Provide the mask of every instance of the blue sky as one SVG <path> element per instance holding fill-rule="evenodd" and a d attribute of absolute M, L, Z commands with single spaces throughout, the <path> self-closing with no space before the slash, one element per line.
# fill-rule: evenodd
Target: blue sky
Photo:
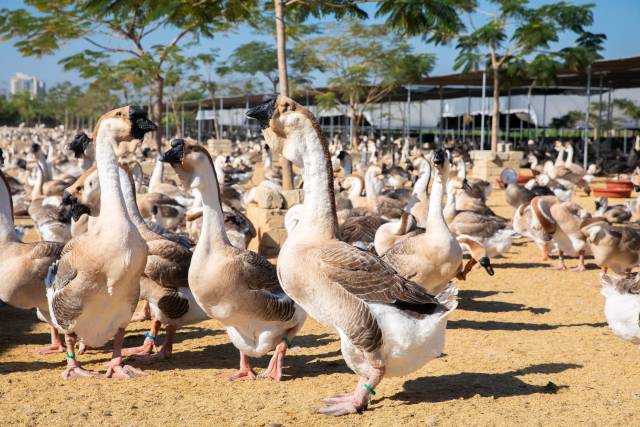
<path fill-rule="evenodd" d="M 640 22 L 640 0 L 573 0 L 576 4 L 594 3 L 595 24 L 590 28 L 594 32 L 604 33 L 608 36 L 603 54 L 604 58 L 615 58 L 640 55 L 637 29 Z M 79 41 L 72 42 L 66 45 L 56 54 L 40 58 L 32 57 L 23 57 L 13 46 L 12 40 L 0 43 L 0 88 L 7 88 L 10 77 L 19 71 L 35 75 L 46 82 L 48 87 L 56 83 L 67 80 L 77 83 L 83 82 L 75 72 L 65 72 L 58 63 L 60 59 L 91 46 L 87 43 Z M 237 46 L 252 40 L 272 41 L 270 37 L 256 34 L 250 29 L 244 26 L 228 34 L 221 34 L 210 40 L 202 40 L 201 44 L 193 49 L 193 53 L 207 51 L 212 48 L 220 49 L 220 58 L 226 58 Z M 436 53 L 437 63 L 432 75 L 453 73 L 452 66 L 456 53 L 454 46 L 438 46 L 428 45 L 418 38 L 410 41 L 418 51 Z M 154 41 L 161 42 L 171 38 L 175 31 L 167 30 L 158 31 Z M 2 7 L 14 8 L 21 7 L 22 2 L 17 0 L 2 0 Z M 480 9 L 490 11 L 494 8 L 485 1 L 481 1 Z M 550 4 L 549 0 L 532 0 L 531 5 Z M 365 6 L 370 16 L 374 16 L 375 6 L 369 4 Z M 569 43 L 573 40 L 571 36 L 561 38 L 561 43 Z M 480 14 L 471 18 L 477 23 L 483 18 Z M 322 84 L 322 77 L 315 83 Z"/>

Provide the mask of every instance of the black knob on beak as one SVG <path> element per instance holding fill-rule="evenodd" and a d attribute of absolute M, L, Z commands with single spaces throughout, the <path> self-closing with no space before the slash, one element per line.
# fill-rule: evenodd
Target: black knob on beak
<path fill-rule="evenodd" d="M 440 166 L 444 164 L 446 158 L 446 154 L 444 150 L 443 149 L 439 149 L 435 151 L 433 155 L 432 160 L 435 165 Z"/>
<path fill-rule="evenodd" d="M 181 163 L 184 157 L 185 141 L 182 139 L 175 139 L 171 141 L 171 147 L 168 151 L 161 155 L 160 160 L 167 163 Z"/>
<path fill-rule="evenodd" d="M 488 257 L 483 257 L 478 260 L 479 264 L 483 267 L 490 276 L 493 276 L 495 273 L 493 268 Z"/>
<path fill-rule="evenodd" d="M 246 114 L 248 117 L 256 119 L 259 123 L 262 129 L 265 129 L 269 126 L 269 122 L 272 117 L 275 110 L 276 102 L 276 97 L 265 102 L 247 110 Z"/>
<path fill-rule="evenodd" d="M 66 191 L 63 192 L 61 203 L 62 201 L 62 205 L 72 205 L 76 199 L 69 193 Z"/>

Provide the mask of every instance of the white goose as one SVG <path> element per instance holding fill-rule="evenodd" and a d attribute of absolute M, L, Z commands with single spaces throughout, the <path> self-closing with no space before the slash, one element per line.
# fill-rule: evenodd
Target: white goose
<path fill-rule="evenodd" d="M 102 115 L 97 125 L 96 150 L 96 159 L 101 192 L 101 206 L 100 215 L 88 231 L 65 245 L 60 261 L 51 266 L 45 282 L 52 321 L 57 328 L 66 334 L 67 354 L 67 368 L 63 374 L 64 378 L 95 375 L 81 368 L 76 358 L 75 345 L 78 336 L 90 347 L 100 347 L 113 337 L 113 357 L 108 366 L 106 376 L 112 378 L 131 378 L 143 373 L 129 365 L 124 365 L 121 351 L 124 338 L 124 331 L 131 318 L 138 300 L 140 291 L 140 279 L 145 267 L 147 256 L 147 245 L 128 216 L 119 181 L 118 159 L 115 153 L 120 142 L 142 138 L 146 132 L 157 129 L 155 125 L 147 119 L 146 110 L 134 107 L 123 107 Z"/>
<path fill-rule="evenodd" d="M 283 143 L 283 156 L 303 168 L 304 187 L 305 195 L 302 216 L 283 245 L 279 256 L 278 273 L 284 290 L 317 320 L 337 331 L 340 336 L 342 353 L 348 365 L 360 377 L 355 392 L 322 400 L 327 406 L 316 411 L 319 413 L 336 416 L 358 412 L 366 408 L 375 389 L 384 376 L 402 376 L 414 371 L 442 353 L 447 317 L 456 306 L 455 287 L 450 287 L 440 300 L 431 296 L 420 286 L 401 277 L 388 265 L 373 254 L 360 250 L 336 239 L 338 228 L 333 190 L 333 175 L 327 143 L 316 119 L 310 112 L 289 98 L 280 97 L 249 110 L 248 115 L 259 120 L 265 131 L 276 135 Z"/>

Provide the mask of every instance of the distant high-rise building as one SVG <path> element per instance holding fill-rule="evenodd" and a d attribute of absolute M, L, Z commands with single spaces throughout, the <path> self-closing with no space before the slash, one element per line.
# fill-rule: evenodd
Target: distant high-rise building
<path fill-rule="evenodd" d="M 36 97 L 39 94 L 44 94 L 46 91 L 45 83 L 34 76 L 30 76 L 21 72 L 17 72 L 15 76 L 11 78 L 10 83 L 10 92 L 12 96 L 20 92 L 29 92 L 32 98 Z"/>

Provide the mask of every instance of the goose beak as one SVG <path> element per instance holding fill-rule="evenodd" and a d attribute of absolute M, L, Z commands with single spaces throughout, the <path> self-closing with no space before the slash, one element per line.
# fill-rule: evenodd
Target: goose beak
<path fill-rule="evenodd" d="M 483 257 L 478 260 L 479 264 L 483 267 L 490 276 L 493 276 L 495 273 L 493 268 L 488 257 L 484 256 L 486 257 Z"/>
<path fill-rule="evenodd" d="M 0 167 L 4 166 L 5 161 L 4 159 L 3 152 L 3 151 L 0 147 Z"/>
<path fill-rule="evenodd" d="M 163 162 L 172 164 L 181 163 L 184 157 L 184 152 L 185 144 L 183 139 L 174 139 L 171 143 L 171 148 L 161 156 L 160 160 Z"/>
<path fill-rule="evenodd" d="M 136 139 L 142 139 L 147 132 L 154 131 L 157 129 L 157 125 L 150 120 L 148 118 L 146 110 L 140 107 L 136 106 L 129 106 L 129 117 L 131 124 L 131 132 L 132 136 Z"/>
<path fill-rule="evenodd" d="M 442 166 L 444 163 L 446 158 L 445 151 L 441 149 L 439 149 L 434 152 L 432 160 L 434 164 L 438 166 Z"/>
<path fill-rule="evenodd" d="M 463 181 L 462 186 L 465 191 L 471 191 L 472 189 L 467 179 L 465 178 Z"/>
<path fill-rule="evenodd" d="M 62 205 L 72 205 L 76 199 L 68 192 L 65 190 L 63 193 L 61 201 Z"/>
<path fill-rule="evenodd" d="M 247 110 L 246 115 L 250 118 L 256 119 L 259 122 L 261 129 L 265 129 L 269 127 L 269 122 L 272 117 L 275 110 L 276 102 L 276 97 L 265 102 Z"/>
<path fill-rule="evenodd" d="M 87 134 L 83 132 L 79 132 L 81 133 L 76 134 L 73 139 L 67 146 L 68 149 L 73 152 L 76 158 L 82 158 L 84 151 L 87 147 L 91 141 Z"/>

